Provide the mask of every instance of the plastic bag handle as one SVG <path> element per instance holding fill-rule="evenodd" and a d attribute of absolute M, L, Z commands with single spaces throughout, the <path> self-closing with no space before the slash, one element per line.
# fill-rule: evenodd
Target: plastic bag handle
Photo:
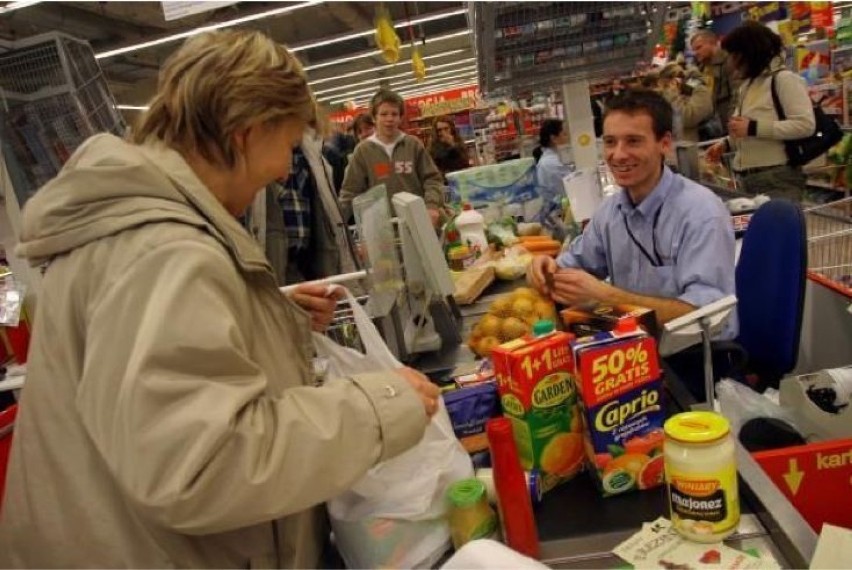
<path fill-rule="evenodd" d="M 349 303 L 353 314 L 354 322 L 366 354 L 371 356 L 384 362 L 396 362 L 397 367 L 401 367 L 396 356 L 390 350 L 370 317 L 348 288 L 337 286 L 344 290 L 345 297 Z"/>

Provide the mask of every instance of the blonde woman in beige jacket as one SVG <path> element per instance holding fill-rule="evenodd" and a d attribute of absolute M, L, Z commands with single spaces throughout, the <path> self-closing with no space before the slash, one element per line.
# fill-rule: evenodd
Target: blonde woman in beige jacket
<path fill-rule="evenodd" d="M 301 65 L 284 47 L 257 32 L 229 31 L 196 35 L 164 63 L 157 93 L 128 142 L 107 134 L 94 136 L 77 149 L 58 176 L 34 194 L 24 209 L 19 253 L 35 265 L 46 265 L 30 349 L 27 380 L 17 421 L 0 524 L 0 568 L 223 568 L 318 567 L 327 532 L 323 502 L 347 489 L 379 461 L 401 454 L 419 441 L 437 404 L 438 390 L 410 368 L 357 375 L 320 387 L 313 386 L 311 329 L 320 330 L 329 322 L 335 303 L 318 284 L 302 284 L 291 297 L 283 296 L 263 251 L 237 220 L 265 184 L 288 174 L 291 150 L 313 115 L 314 106 Z"/>
<path fill-rule="evenodd" d="M 722 47 L 729 53 L 738 74 L 743 78 L 734 112 L 728 124 L 728 138 L 708 149 L 708 158 L 718 161 L 724 152 L 736 151 L 732 167 L 739 177 L 743 188 L 750 194 L 763 194 L 800 201 L 805 185 L 805 176 L 801 169 L 788 164 L 784 141 L 804 138 L 814 134 L 815 118 L 804 80 L 783 66 L 783 45 L 779 36 L 760 23 L 749 21 L 732 31 L 722 42 Z M 786 118 L 780 121 L 771 94 L 771 83 L 774 76 L 778 96 Z"/>

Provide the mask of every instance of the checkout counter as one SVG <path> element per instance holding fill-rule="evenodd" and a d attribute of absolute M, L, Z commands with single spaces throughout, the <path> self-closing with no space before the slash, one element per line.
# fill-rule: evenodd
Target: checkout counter
<path fill-rule="evenodd" d="M 572 480 L 550 491 L 535 509 L 541 546 L 542 562 L 553 568 L 611 568 L 624 567 L 626 562 L 611 552 L 613 548 L 640 530 L 643 523 L 652 521 L 661 516 L 670 516 L 664 488 L 603 498 L 586 472 Z M 737 453 L 742 517 L 737 532 L 725 541 L 729 546 L 741 550 L 755 549 L 771 554 L 783 568 L 807 568 L 815 550 L 817 539 L 816 534 L 745 449 L 738 445 Z M 474 360 L 475 356 L 466 346 L 461 345 L 422 355 L 411 364 L 437 381 L 447 379 L 457 365 Z M 462 318 L 462 337 L 466 338 L 475 322 L 486 313 L 489 305 L 497 296 L 511 290 L 518 283 L 494 282 L 476 303 L 461 308 Z M 689 409 L 696 402 L 684 385 L 663 367 L 666 376 L 667 406 L 670 414 Z"/>

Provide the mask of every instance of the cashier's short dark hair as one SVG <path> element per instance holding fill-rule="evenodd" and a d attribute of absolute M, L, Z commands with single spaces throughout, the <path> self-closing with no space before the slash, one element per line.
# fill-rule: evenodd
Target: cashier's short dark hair
<path fill-rule="evenodd" d="M 622 93 L 612 98 L 607 102 L 604 117 L 604 126 L 608 116 L 615 111 L 631 115 L 642 113 L 648 114 L 652 120 L 652 127 L 657 139 L 661 139 L 665 134 L 673 132 L 673 111 L 669 102 L 659 93 L 645 89 L 634 89 Z"/>

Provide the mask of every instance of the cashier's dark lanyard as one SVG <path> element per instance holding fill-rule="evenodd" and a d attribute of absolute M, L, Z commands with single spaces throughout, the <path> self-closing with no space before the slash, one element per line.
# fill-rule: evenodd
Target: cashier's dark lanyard
<path fill-rule="evenodd" d="M 627 218 L 627 214 L 622 212 L 625 228 L 630 238 L 640 251 L 653 267 L 661 267 L 664 265 L 661 256 L 658 251 L 657 246 L 656 233 L 658 222 L 663 208 L 661 204 L 654 217 L 652 225 L 652 239 L 653 257 L 644 246 L 640 243 L 631 230 Z"/>

